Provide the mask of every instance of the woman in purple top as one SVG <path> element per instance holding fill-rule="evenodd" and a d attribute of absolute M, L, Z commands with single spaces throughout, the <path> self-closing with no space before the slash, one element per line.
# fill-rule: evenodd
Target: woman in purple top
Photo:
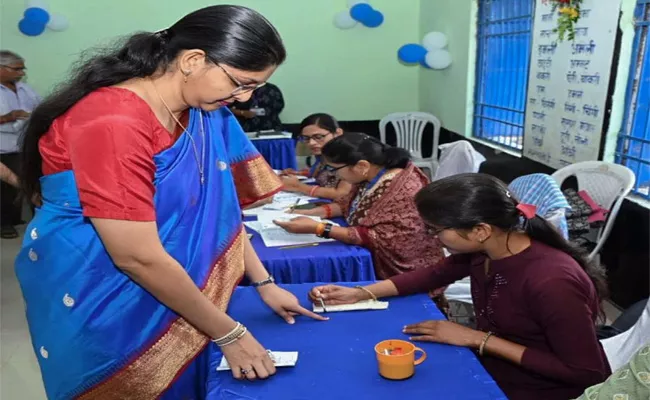
<path fill-rule="evenodd" d="M 460 174 L 431 183 L 418 193 L 415 200 L 420 214 L 433 233 L 453 255 L 434 268 L 418 269 L 360 289 L 328 285 L 314 288 L 309 295 L 315 301 L 322 298 L 326 304 L 346 304 L 368 299 L 426 292 L 470 276 L 477 321 L 477 330 L 446 321 L 426 321 L 407 326 L 403 331 L 415 341 L 428 341 L 472 348 L 479 352 L 483 364 L 511 400 L 563 400 L 579 396 L 585 388 L 603 381 L 611 373 L 605 354 L 595 334 L 595 323 L 600 313 L 600 301 L 606 292 L 603 268 L 588 259 L 585 253 L 570 244 L 546 221 L 535 215 L 534 207 L 518 203 L 505 184 L 492 176 L 481 174 Z"/>

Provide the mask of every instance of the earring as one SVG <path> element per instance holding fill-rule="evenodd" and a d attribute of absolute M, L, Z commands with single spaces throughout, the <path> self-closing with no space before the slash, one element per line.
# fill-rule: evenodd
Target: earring
<path fill-rule="evenodd" d="M 188 77 L 191 73 L 191 71 L 185 71 L 183 70 L 182 72 L 184 76 L 184 83 L 187 83 L 188 79 Z"/>

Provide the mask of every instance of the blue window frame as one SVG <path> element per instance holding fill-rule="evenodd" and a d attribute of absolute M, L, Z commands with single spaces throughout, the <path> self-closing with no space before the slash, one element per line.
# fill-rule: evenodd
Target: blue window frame
<path fill-rule="evenodd" d="M 479 0 L 477 43 L 476 81 L 473 132 L 473 136 L 520 152 L 523 147 L 524 122 L 532 41 L 532 31 L 535 0 Z"/>
<path fill-rule="evenodd" d="M 637 0 L 635 12 L 635 35 L 633 47 L 633 54 L 626 100 L 626 114 L 621 132 L 619 134 L 616 155 L 616 162 L 629 167 L 636 175 L 636 181 L 634 193 L 650 200 L 650 118 L 649 114 L 650 100 L 650 0 Z"/>

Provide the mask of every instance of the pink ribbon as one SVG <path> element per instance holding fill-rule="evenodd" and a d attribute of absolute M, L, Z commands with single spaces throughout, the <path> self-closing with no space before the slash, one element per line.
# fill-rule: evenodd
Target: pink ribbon
<path fill-rule="evenodd" d="M 535 205 L 529 204 L 519 203 L 516 207 L 525 218 L 529 220 L 535 217 L 536 215 L 537 208 Z"/>

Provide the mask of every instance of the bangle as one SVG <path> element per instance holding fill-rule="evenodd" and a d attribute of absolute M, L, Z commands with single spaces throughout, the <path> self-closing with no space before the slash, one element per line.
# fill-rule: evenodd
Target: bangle
<path fill-rule="evenodd" d="M 354 287 L 358 289 L 359 289 L 365 292 L 370 295 L 372 300 L 376 301 L 378 300 L 376 296 L 368 289 L 362 286 L 358 285 Z"/>
<path fill-rule="evenodd" d="M 309 196 L 311 197 L 315 197 L 316 190 L 320 187 L 317 186 L 315 186 L 311 188 L 309 192 Z"/>
<path fill-rule="evenodd" d="M 224 336 L 220 338 L 212 339 L 214 343 L 221 347 L 226 346 L 235 342 L 243 337 L 247 332 L 247 328 L 243 325 L 237 321 L 237 325 L 229 333 Z"/>
<path fill-rule="evenodd" d="M 321 238 L 326 228 L 326 224 L 324 223 L 319 223 L 317 226 L 316 231 L 316 235 Z"/>
<path fill-rule="evenodd" d="M 325 218 L 329 219 L 330 218 L 332 217 L 332 210 L 330 205 L 328 204 L 322 206 L 326 213 Z"/>
<path fill-rule="evenodd" d="M 492 332 L 488 332 L 485 336 L 479 347 L 479 351 L 478 352 L 481 357 L 484 355 L 484 350 L 487 343 L 490 337 L 494 335 L 494 333 Z"/>

